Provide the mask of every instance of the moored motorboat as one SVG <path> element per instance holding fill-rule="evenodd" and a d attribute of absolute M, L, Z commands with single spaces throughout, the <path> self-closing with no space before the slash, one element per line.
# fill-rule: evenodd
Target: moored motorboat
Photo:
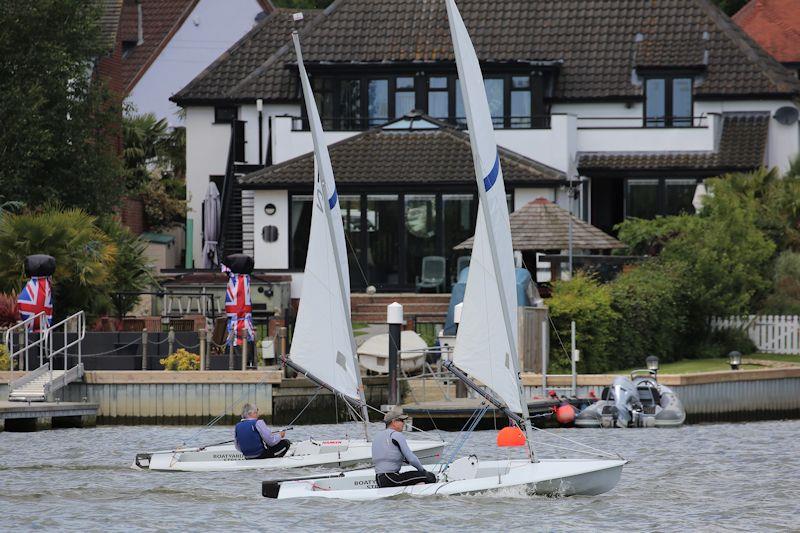
<path fill-rule="evenodd" d="M 680 400 L 674 392 L 667 386 L 658 382 L 655 372 L 649 375 L 636 375 L 635 371 L 630 378 L 618 375 L 609 387 L 604 388 L 600 400 L 582 410 L 576 417 L 574 423 L 578 427 L 617 427 L 621 428 L 636 427 L 675 427 L 684 424 L 686 413 Z"/>

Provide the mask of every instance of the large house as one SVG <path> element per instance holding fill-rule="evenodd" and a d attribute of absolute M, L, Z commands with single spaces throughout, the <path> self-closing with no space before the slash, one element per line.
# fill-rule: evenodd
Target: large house
<path fill-rule="evenodd" d="M 558 2 L 459 0 L 458 4 L 481 61 L 512 209 L 542 196 L 607 232 L 627 217 L 645 217 L 691 211 L 697 182 L 726 172 L 751 170 L 763 165 L 786 169 L 798 150 L 798 122 L 774 119 L 777 110 L 797 107 L 800 82 L 707 0 L 563 0 Z M 444 3 L 439 0 L 338 0 L 323 12 L 307 12 L 299 27 L 304 53 L 331 150 L 350 251 L 353 286 L 373 284 L 381 290 L 413 289 L 423 256 L 444 256 L 453 274 L 457 257 L 452 247 L 472 234 L 476 208 L 476 190 Z M 312 145 L 298 88 L 296 58 L 290 45 L 293 12 L 278 8 L 172 98 L 187 111 L 187 195 L 194 224 L 193 260 L 202 262 L 203 199 L 212 180 L 223 193 L 222 245 L 226 252 L 243 250 L 254 255 L 257 268 L 287 272 L 300 282 L 308 237 L 313 173 Z"/>
<path fill-rule="evenodd" d="M 777 60 L 800 77 L 800 2 L 796 0 L 751 0 L 731 18 L 755 41 Z"/>
<path fill-rule="evenodd" d="M 112 49 L 104 61 L 104 69 L 112 73 L 109 80 L 110 87 L 133 104 L 139 113 L 153 112 L 158 118 L 166 118 L 171 126 L 181 125 L 181 117 L 176 113 L 180 109 L 168 98 L 194 78 L 199 72 L 251 29 L 258 20 L 274 8 L 268 0 L 121 0 L 103 0 L 103 30 L 113 35 Z"/>

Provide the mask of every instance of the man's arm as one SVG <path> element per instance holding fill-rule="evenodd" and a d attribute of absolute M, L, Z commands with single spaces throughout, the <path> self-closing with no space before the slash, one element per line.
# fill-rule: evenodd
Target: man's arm
<path fill-rule="evenodd" d="M 270 447 L 276 445 L 281 439 L 280 434 L 272 434 L 269 429 L 266 425 L 264 421 L 259 419 L 256 423 L 255 426 L 265 444 Z"/>
<path fill-rule="evenodd" d="M 418 458 L 410 449 L 404 436 L 401 433 L 397 432 L 392 435 L 392 439 L 398 446 L 405 459 L 410 465 L 415 467 L 419 471 L 425 471 L 425 470 Z"/>

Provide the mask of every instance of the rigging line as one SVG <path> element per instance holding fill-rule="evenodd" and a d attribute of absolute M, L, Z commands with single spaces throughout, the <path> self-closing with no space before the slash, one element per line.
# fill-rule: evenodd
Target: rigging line
<path fill-rule="evenodd" d="M 316 398 L 319 394 L 322 388 L 321 386 L 318 386 L 316 392 L 303 408 L 287 426 L 293 426 L 295 423 Z"/>
<path fill-rule="evenodd" d="M 386 414 L 382 411 L 374 407 L 367 404 L 367 408 L 372 410 L 379 414 L 383 415 Z M 412 429 L 414 429 L 426 435 L 427 436 L 429 436 L 429 432 L 418 427 L 411 425 Z M 444 440 L 440 438 L 438 440 L 442 442 L 444 442 Z"/>
<path fill-rule="evenodd" d="M 362 278 L 365 284 L 365 286 L 369 286 L 369 281 L 360 263 L 358 256 L 347 231 L 344 231 L 344 235 L 352 254 L 353 259 L 358 268 Z"/>
<path fill-rule="evenodd" d="M 614 456 L 615 454 L 601 450 L 597 448 L 591 446 L 557 434 L 538 428 L 534 427 L 534 430 L 544 434 L 565 440 L 571 443 L 594 451 L 600 454 L 603 454 L 607 456 Z M 545 442 L 539 441 L 543 444 Z"/>
<path fill-rule="evenodd" d="M 564 354 L 569 360 L 570 356 L 566 349 L 558 331 L 549 313 L 548 314 L 548 320 L 556 334 L 558 340 Z M 543 395 L 546 395 L 546 391 L 543 391 Z"/>
<path fill-rule="evenodd" d="M 621 456 L 608 453 L 604 452 L 602 453 L 583 450 L 569 447 L 556 445 L 551 443 L 541 442 L 537 443 L 542 446 L 547 446 L 553 448 L 584 454 L 592 456 L 598 456 L 602 457 L 611 458 L 619 457 Z"/>
<path fill-rule="evenodd" d="M 446 462 L 446 465 L 442 472 L 446 471 L 450 464 L 454 461 L 456 456 L 464 446 L 482 418 L 491 405 L 486 401 L 478 413 L 477 410 L 472 421 L 461 442 L 454 446 L 449 458 Z"/>
<path fill-rule="evenodd" d="M 440 441 L 445 442 L 442 438 L 439 430 L 433 418 L 432 417 L 429 409 L 426 409 L 425 411 L 429 418 L 438 437 Z M 408 386 L 408 390 L 416 404 L 420 403 L 416 397 L 412 387 Z M 416 427 L 411 424 L 412 429 L 416 429 L 419 431 L 424 431 Z M 402 372 L 402 365 L 399 366 Z M 400 354 L 399 349 L 398 351 L 398 357 Z M 403 374 L 407 377 L 404 371 Z"/>

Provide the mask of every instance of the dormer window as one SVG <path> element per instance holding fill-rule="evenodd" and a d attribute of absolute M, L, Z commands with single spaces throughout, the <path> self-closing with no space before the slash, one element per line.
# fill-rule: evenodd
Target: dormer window
<path fill-rule="evenodd" d="M 645 115 L 644 119 L 645 127 L 691 127 L 693 110 L 692 87 L 693 79 L 685 75 L 658 75 L 645 78 Z"/>

